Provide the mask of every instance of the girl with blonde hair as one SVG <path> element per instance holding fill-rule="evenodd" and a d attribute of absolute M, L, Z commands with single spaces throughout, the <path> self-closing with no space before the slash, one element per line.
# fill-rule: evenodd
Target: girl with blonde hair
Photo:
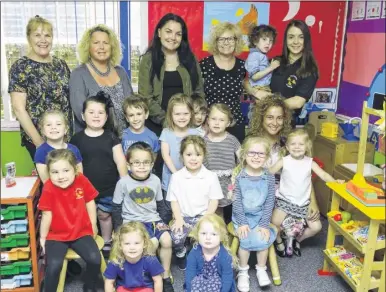
<path fill-rule="evenodd" d="M 215 292 L 232 292 L 236 290 L 233 274 L 233 270 L 237 265 L 237 258 L 233 256 L 229 249 L 228 240 L 228 236 L 225 222 L 221 217 L 215 214 L 209 214 L 202 217 L 198 222 L 190 234 L 195 242 L 193 248 L 188 255 L 187 264 L 187 268 L 185 276 L 185 286 L 186 292 L 198 291 Z"/>
<path fill-rule="evenodd" d="M 265 167 L 266 161 L 270 153 L 270 144 L 266 139 L 258 137 L 248 137 L 244 142 L 241 148 L 241 162 L 239 167 L 240 171 L 236 178 L 234 193 L 234 199 L 232 213 L 232 222 L 240 240 L 240 247 L 238 253 L 240 262 L 237 287 L 240 292 L 249 291 L 250 285 L 248 272 L 249 270 L 248 262 L 251 251 L 257 251 L 256 255 L 257 257 L 256 274 L 260 287 L 271 285 L 271 282 L 266 271 L 266 264 L 268 256 L 268 250 L 276 238 L 276 230 L 270 227 L 270 223 L 275 199 L 275 180 L 273 175 L 268 173 Z"/>
<path fill-rule="evenodd" d="M 162 274 L 164 270 L 157 257 L 152 254 L 153 247 L 147 231 L 144 225 L 139 222 L 130 222 L 122 225 L 118 230 L 114 236 L 113 246 L 111 251 L 110 260 L 104 273 L 105 281 L 104 291 L 109 292 L 123 292 L 127 291 L 146 292 L 162 292 Z"/>
<path fill-rule="evenodd" d="M 291 256 L 293 251 L 297 256 L 301 256 L 300 247 L 300 242 L 309 237 L 313 236 L 321 230 L 322 226 L 320 220 L 312 221 L 307 218 L 307 214 L 310 202 L 312 184 L 311 181 L 311 171 L 314 171 L 317 176 L 326 182 L 337 182 L 342 183 L 342 180 L 336 180 L 329 174 L 319 167 L 319 166 L 312 158 L 312 142 L 304 129 L 298 129 L 291 132 L 288 136 L 286 144 L 286 149 L 290 154 L 280 159 L 270 168 L 270 172 L 274 174 L 281 170 L 280 183 L 279 188 L 276 194 L 276 200 L 275 209 L 272 217 L 272 221 L 278 229 L 283 229 L 282 225 L 287 216 L 303 219 L 307 222 L 307 226 L 304 230 L 299 230 L 297 236 L 285 250 L 283 242 L 279 232 L 275 244 L 275 249 L 279 256 L 284 257 L 287 255 Z M 288 233 L 291 234 L 291 227 Z"/>

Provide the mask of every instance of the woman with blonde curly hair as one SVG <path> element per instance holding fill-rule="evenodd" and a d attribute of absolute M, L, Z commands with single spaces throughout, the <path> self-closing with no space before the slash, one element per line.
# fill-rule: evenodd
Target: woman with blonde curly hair
<path fill-rule="evenodd" d="M 101 90 L 109 95 L 113 104 L 119 128 L 119 133 L 128 126 L 125 117 L 122 107 L 124 99 L 133 93 L 130 80 L 124 68 L 119 65 L 122 57 L 121 44 L 119 39 L 115 32 L 105 25 L 99 24 L 86 30 L 77 46 L 78 52 L 78 58 L 81 64 L 71 73 L 70 84 L 70 101 L 75 119 L 75 132 L 78 132 L 86 127 L 82 117 L 82 109 L 84 101 L 90 96 L 94 96 Z"/>
<path fill-rule="evenodd" d="M 236 287 L 233 275 L 233 268 L 236 268 L 238 264 L 237 257 L 231 253 L 228 242 L 228 235 L 226 225 L 223 219 L 219 216 L 215 214 L 207 214 L 200 218 L 196 225 L 193 229 L 190 234 L 194 242 L 193 248 L 188 255 L 187 268 L 185 275 L 185 292 L 199 291 L 214 292 L 236 292 Z"/>
<path fill-rule="evenodd" d="M 245 62 L 235 56 L 241 53 L 244 44 L 241 33 L 238 27 L 231 23 L 227 22 L 223 22 L 215 26 L 212 31 L 208 43 L 208 50 L 212 55 L 205 58 L 200 61 L 200 65 L 204 82 L 204 90 L 208 106 L 218 103 L 223 103 L 229 106 L 236 121 L 236 125 L 230 128 L 229 132 L 238 138 L 241 143 L 245 136 L 245 127 L 244 118 L 241 111 L 241 105 L 240 98 L 243 92 L 243 81 L 246 75 L 246 71 L 244 66 Z"/>
<path fill-rule="evenodd" d="M 121 225 L 114 237 L 114 241 L 109 263 L 104 273 L 105 279 L 104 291 L 109 292 L 118 291 L 116 292 L 134 291 L 143 292 L 162 291 L 162 274 L 164 270 L 157 258 L 152 252 L 153 247 L 147 231 L 144 225 L 139 222 L 129 222 Z"/>

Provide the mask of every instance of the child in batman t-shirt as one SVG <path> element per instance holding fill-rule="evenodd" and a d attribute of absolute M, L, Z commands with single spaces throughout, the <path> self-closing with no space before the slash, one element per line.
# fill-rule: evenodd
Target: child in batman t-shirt
<path fill-rule="evenodd" d="M 113 209 L 112 213 L 114 230 L 117 230 L 119 226 L 123 223 L 135 221 L 143 223 L 146 228 L 155 249 L 160 245 L 160 260 L 164 270 L 164 286 L 171 284 L 170 277 L 171 247 L 171 238 L 169 228 L 162 220 L 159 212 L 163 212 L 164 203 L 162 193 L 160 179 L 151 172 L 154 162 L 155 156 L 150 146 L 144 142 L 136 142 L 129 147 L 126 153 L 126 158 L 130 173 L 119 180 L 116 186 L 113 199 Z"/>

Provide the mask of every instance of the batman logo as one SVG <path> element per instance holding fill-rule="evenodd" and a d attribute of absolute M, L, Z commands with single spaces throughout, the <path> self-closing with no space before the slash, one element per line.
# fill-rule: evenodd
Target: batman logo
<path fill-rule="evenodd" d="M 148 203 L 153 200 L 154 200 L 155 196 L 155 194 L 153 190 L 147 187 L 138 187 L 134 189 L 129 193 L 130 198 L 136 203 L 139 204 L 144 204 Z"/>

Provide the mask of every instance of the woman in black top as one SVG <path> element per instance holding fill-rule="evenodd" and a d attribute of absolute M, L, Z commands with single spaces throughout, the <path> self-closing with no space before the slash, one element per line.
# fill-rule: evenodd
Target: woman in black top
<path fill-rule="evenodd" d="M 243 44 L 241 33 L 237 27 L 233 24 L 226 22 L 215 26 L 211 34 L 209 42 L 209 50 L 213 55 L 207 57 L 200 61 L 201 70 L 204 81 L 204 90 L 206 97 L 209 106 L 216 103 L 222 103 L 227 104 L 230 108 L 236 121 L 236 125 L 229 129 L 230 133 L 237 137 L 240 142 L 244 141 L 245 133 L 245 123 L 244 118 L 241 112 L 241 103 L 240 98 L 243 92 L 243 83 L 246 73 L 244 65 L 244 61 L 235 56 L 242 52 Z"/>
<path fill-rule="evenodd" d="M 293 110 L 295 115 L 298 116 L 303 106 L 311 97 L 318 79 L 318 67 L 315 60 L 312 49 L 310 32 L 308 27 L 302 20 L 292 20 L 287 26 L 284 37 L 282 56 L 279 57 L 280 62 L 280 66 L 273 72 L 270 85 L 272 92 L 276 92 L 281 94 L 286 99 L 285 102 L 288 107 Z M 270 94 L 260 90 L 255 90 L 246 84 L 247 90 L 258 99 L 267 98 Z"/>

